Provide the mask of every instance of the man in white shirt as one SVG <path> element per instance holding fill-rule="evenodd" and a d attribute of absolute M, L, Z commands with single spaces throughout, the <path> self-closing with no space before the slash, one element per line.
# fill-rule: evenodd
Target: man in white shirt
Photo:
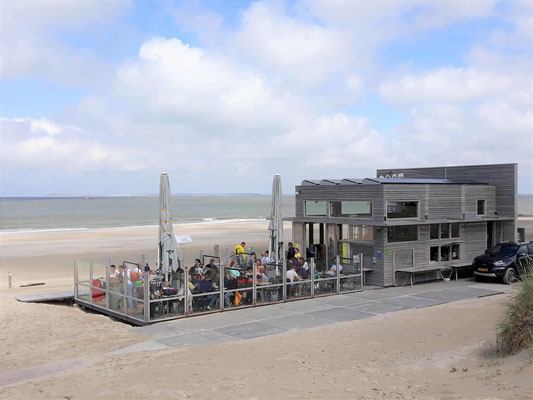
<path fill-rule="evenodd" d="M 299 275 L 297 274 L 295 270 L 296 267 L 293 263 L 290 267 L 289 271 L 288 269 L 286 276 L 288 280 L 289 279 L 291 283 L 295 281 L 295 280 L 297 281 L 301 279 Z"/>
<path fill-rule="evenodd" d="M 332 265 L 329 271 L 327 271 L 327 275 L 328 274 L 332 276 L 336 276 L 336 264 L 332 264 Z M 343 267 L 339 263 L 339 272 L 342 272 Z"/>

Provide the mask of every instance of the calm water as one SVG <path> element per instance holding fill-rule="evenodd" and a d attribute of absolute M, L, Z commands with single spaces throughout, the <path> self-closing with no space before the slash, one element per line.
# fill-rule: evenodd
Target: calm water
<path fill-rule="evenodd" d="M 56 230 L 113 227 L 153 225 L 158 224 L 159 200 L 157 196 L 122 197 L 60 198 L 43 197 L 39 198 L 0 198 L 0 232 L 40 230 Z M 270 215 L 271 196 L 237 196 L 174 196 L 172 200 L 173 204 L 173 217 L 176 224 L 205 222 L 216 223 L 222 221 L 264 219 Z M 533 216 L 533 195 L 519 196 L 518 203 L 518 215 Z M 283 216 L 294 216 L 294 196 L 285 196 L 284 201 Z"/>
<path fill-rule="evenodd" d="M 0 232 L 39 230 L 56 230 L 113 227 L 155 225 L 159 224 L 159 198 L 155 196 L 125 196 L 123 197 L 112 197 L 68 198 L 62 197 L 0 198 Z M 231 220 L 244 220 L 263 219 L 270 215 L 271 196 L 172 196 L 173 218 L 176 224 L 184 223 L 217 222 Z M 294 216 L 294 197 L 288 195 L 284 200 L 284 215 Z"/>

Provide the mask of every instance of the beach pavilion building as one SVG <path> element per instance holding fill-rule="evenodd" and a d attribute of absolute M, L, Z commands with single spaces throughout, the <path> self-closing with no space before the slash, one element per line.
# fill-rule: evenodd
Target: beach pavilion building
<path fill-rule="evenodd" d="M 456 272 L 459 267 L 470 266 L 473 259 L 498 242 L 515 240 L 517 208 L 517 163 L 489 165 L 419 168 L 377 169 L 376 178 L 304 180 L 295 189 L 295 217 L 284 219 L 292 222 L 294 244 L 304 256 L 314 257 L 317 271 L 329 269 L 339 255 L 348 264 L 363 255 L 365 284 L 385 286 L 405 283 L 407 279 L 429 279 Z"/>

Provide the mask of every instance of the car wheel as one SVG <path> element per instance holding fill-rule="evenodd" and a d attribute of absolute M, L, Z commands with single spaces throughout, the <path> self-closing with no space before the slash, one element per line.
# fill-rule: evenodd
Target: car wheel
<path fill-rule="evenodd" d="M 516 273 L 514 269 L 515 268 L 508 268 L 505 273 L 503 277 L 503 281 L 505 284 L 509 284 L 515 281 L 516 279 Z"/>

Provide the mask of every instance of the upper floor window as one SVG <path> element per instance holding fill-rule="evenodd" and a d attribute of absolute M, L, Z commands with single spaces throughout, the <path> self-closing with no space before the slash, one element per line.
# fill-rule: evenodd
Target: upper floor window
<path fill-rule="evenodd" d="M 486 204 L 485 200 L 477 200 L 477 215 L 485 215 L 486 211 Z"/>
<path fill-rule="evenodd" d="M 418 240 L 418 225 L 404 225 L 402 226 L 389 226 L 387 232 L 387 241 L 390 243 L 399 242 L 414 241 Z"/>
<path fill-rule="evenodd" d="M 368 218 L 372 217 L 372 202 L 368 201 L 330 201 L 330 217 L 359 217 Z"/>
<path fill-rule="evenodd" d="M 326 216 L 327 210 L 327 202 L 325 201 L 305 201 L 305 215 L 308 216 Z"/>
<path fill-rule="evenodd" d="M 387 218 L 418 218 L 418 207 L 419 201 L 388 201 L 387 204 Z"/>

